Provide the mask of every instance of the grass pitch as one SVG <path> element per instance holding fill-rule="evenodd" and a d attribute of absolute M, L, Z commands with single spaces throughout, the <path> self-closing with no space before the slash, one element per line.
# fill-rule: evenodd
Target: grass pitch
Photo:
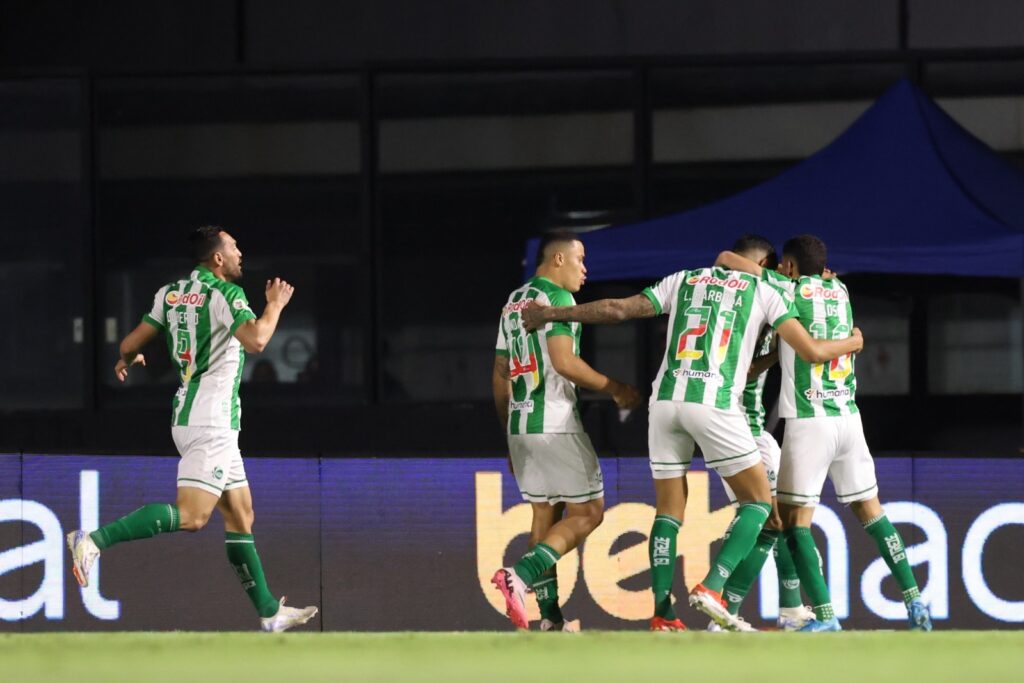
<path fill-rule="evenodd" d="M 294 633 L 274 635 L 255 633 L 191 633 L 11 634 L 0 636 L 0 679 L 14 683 L 63 680 L 78 683 L 154 683 L 261 682 L 306 683 L 325 681 L 492 683 L 539 681 L 685 681 L 693 683 L 722 683 L 726 681 L 787 680 L 870 683 L 885 681 L 1018 681 L 1024 679 L 1024 632 L 850 632 L 835 634 L 713 634 L 699 633 L 594 632 L 580 634 L 458 633 Z"/>

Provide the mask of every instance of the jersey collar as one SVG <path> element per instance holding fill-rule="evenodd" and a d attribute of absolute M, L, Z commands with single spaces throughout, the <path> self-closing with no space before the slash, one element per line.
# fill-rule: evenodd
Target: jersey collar
<path fill-rule="evenodd" d="M 204 282 L 208 282 L 217 280 L 216 276 L 207 268 L 201 265 L 197 265 L 191 274 L 191 279 L 197 281 Z"/>

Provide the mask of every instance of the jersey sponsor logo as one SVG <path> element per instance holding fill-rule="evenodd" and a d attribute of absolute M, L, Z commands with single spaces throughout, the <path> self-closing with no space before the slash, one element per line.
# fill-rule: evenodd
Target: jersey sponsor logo
<path fill-rule="evenodd" d="M 709 275 L 699 276 L 695 275 L 687 279 L 687 284 L 692 285 L 704 284 L 704 285 L 724 287 L 728 289 L 735 289 L 739 291 L 744 291 L 749 288 L 750 282 L 746 280 L 736 278 L 732 278 L 724 280 Z"/>
<path fill-rule="evenodd" d="M 673 371 L 673 375 L 676 377 L 684 377 L 690 379 L 700 379 L 709 380 L 718 378 L 717 373 L 705 370 L 696 370 L 688 368 L 679 368 Z"/>
<path fill-rule="evenodd" d="M 534 400 L 526 400 L 522 401 L 510 401 L 510 410 L 514 412 L 521 411 L 532 412 L 534 408 Z"/>
<path fill-rule="evenodd" d="M 827 301 L 845 301 L 849 299 L 847 292 L 841 288 L 830 289 L 819 285 L 813 285 L 806 283 L 799 286 L 799 292 L 801 297 L 806 300 L 819 299 Z"/>
<path fill-rule="evenodd" d="M 205 304 L 206 297 L 206 293 L 188 293 L 182 294 L 176 291 L 166 293 L 165 301 L 169 306 L 184 305 L 201 307 Z"/>
<path fill-rule="evenodd" d="M 523 311 L 529 303 L 534 301 L 533 297 L 519 301 L 506 304 L 503 310 L 503 314 L 507 315 L 511 313 Z"/>
<path fill-rule="evenodd" d="M 804 395 L 807 400 L 824 400 L 842 398 L 848 398 L 852 396 L 852 392 L 849 388 L 827 389 L 828 390 L 810 388 L 804 391 Z"/>

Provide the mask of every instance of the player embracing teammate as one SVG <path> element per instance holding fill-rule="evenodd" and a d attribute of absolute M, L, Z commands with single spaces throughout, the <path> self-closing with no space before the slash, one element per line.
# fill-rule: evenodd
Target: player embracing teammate
<path fill-rule="evenodd" d="M 784 342 L 779 350 L 782 379 L 779 414 L 787 420 L 778 481 L 778 498 L 786 542 L 794 559 L 801 582 L 812 600 L 816 617 L 803 630 L 820 631 L 842 630 L 832 608 L 829 590 L 820 570 L 819 554 L 809 529 L 826 475 L 832 480 L 839 502 L 849 506 L 874 541 L 902 592 L 911 629 L 929 631 L 932 627 L 928 608 L 923 602 L 900 534 L 886 516 L 879 501 L 874 464 L 864 436 L 860 414 L 855 401 L 856 381 L 853 356 L 849 353 L 826 363 L 809 363 Z M 838 278 L 823 278 L 827 256 L 826 245 L 814 235 L 798 235 L 785 243 L 778 274 L 734 252 L 723 252 L 716 264 L 750 273 L 773 283 L 792 295 L 800 324 L 817 339 L 842 339 L 855 329 L 848 289 Z"/>
<path fill-rule="evenodd" d="M 689 603 L 725 629 L 741 629 L 738 618 L 729 611 L 721 595 L 726 582 L 751 551 L 772 511 L 771 488 L 757 444 L 739 407 L 761 328 L 768 323 L 807 362 L 821 363 L 859 351 L 863 342 L 857 330 L 841 340 L 816 340 L 799 324 L 791 294 L 756 276 L 717 267 L 676 272 L 631 298 L 601 300 L 578 306 L 545 306 L 535 301 L 522 312 L 529 330 L 554 322 L 609 323 L 664 314 L 669 316 L 665 354 L 652 388 L 649 421 L 649 456 L 656 497 L 656 516 L 648 539 L 655 607 L 651 630 L 685 630 L 672 605 L 672 585 L 676 561 L 676 541 L 683 522 L 687 496 L 686 477 L 696 445 L 700 447 L 708 468 L 716 470 L 734 492 L 739 504 L 737 514 L 706 577 L 690 591 Z"/>

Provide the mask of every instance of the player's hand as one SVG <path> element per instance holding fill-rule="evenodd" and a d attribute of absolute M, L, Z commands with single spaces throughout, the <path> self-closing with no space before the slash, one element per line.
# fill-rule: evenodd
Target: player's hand
<path fill-rule="evenodd" d="M 851 338 L 855 339 L 859 344 L 853 353 L 859 353 L 863 350 L 864 340 L 863 335 L 859 327 L 854 327 L 851 332 Z"/>
<path fill-rule="evenodd" d="M 275 278 L 272 280 L 267 280 L 265 295 L 268 303 L 277 302 L 283 307 L 289 303 L 294 291 L 294 287 L 283 279 Z"/>
<path fill-rule="evenodd" d="M 612 394 L 612 398 L 618 408 L 625 410 L 632 410 L 641 406 L 643 402 L 643 398 L 638 389 L 628 384 L 616 383 L 615 389 Z"/>
<path fill-rule="evenodd" d="M 117 378 L 122 383 L 127 379 L 128 369 L 131 365 L 140 365 L 144 367 L 146 364 L 145 359 L 143 354 L 137 354 L 131 364 L 126 363 L 123 359 L 119 359 L 115 365 L 114 371 Z"/>
<path fill-rule="evenodd" d="M 546 324 L 543 318 L 543 313 L 545 309 L 549 308 L 547 305 L 541 304 L 535 300 L 531 300 L 521 312 L 521 319 L 523 327 L 529 332 L 533 332 Z"/>

